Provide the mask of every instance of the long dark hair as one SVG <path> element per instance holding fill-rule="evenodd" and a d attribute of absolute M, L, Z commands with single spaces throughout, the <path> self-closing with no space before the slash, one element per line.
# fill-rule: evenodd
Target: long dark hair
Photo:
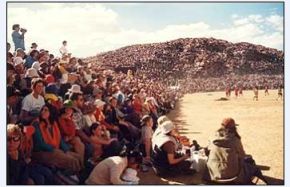
<path fill-rule="evenodd" d="M 40 114 L 39 118 L 40 122 L 44 122 L 47 126 L 48 125 L 45 119 L 43 118 L 42 117 L 42 112 L 45 107 L 47 107 L 50 114 L 48 119 L 51 125 L 55 124 L 53 123 L 57 121 L 53 115 L 51 115 L 51 108 L 46 104 L 41 108 L 40 113 Z"/>

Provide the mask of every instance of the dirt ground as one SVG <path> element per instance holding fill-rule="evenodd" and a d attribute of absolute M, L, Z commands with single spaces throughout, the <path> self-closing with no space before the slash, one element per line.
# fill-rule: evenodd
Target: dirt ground
<path fill-rule="evenodd" d="M 221 122 L 224 117 L 233 117 L 238 125 L 238 130 L 242 138 L 242 143 L 247 154 L 251 154 L 262 170 L 263 174 L 267 177 L 271 184 L 284 184 L 284 132 L 283 101 L 277 101 L 277 90 L 269 90 L 270 96 L 265 96 L 263 90 L 259 90 L 259 101 L 253 101 L 253 91 L 245 91 L 242 97 L 236 98 L 233 94 L 228 101 L 214 101 L 225 96 L 225 92 L 215 92 L 188 94 L 183 97 L 179 102 L 176 107 L 168 116 L 177 126 L 180 133 L 187 136 L 192 140 L 196 139 L 201 146 L 207 146 L 209 141 L 219 127 Z M 192 176 L 183 176 L 165 179 L 158 177 L 151 170 L 146 173 L 139 172 L 140 184 L 204 184 L 199 173 Z"/>

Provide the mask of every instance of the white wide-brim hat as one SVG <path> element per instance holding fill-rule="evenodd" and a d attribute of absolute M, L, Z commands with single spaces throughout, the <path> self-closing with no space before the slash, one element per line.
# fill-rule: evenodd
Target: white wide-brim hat
<path fill-rule="evenodd" d="M 105 103 L 105 102 L 99 99 L 96 99 L 94 103 L 94 104 L 96 107 L 100 107 L 106 104 Z"/>
<path fill-rule="evenodd" d="M 25 77 L 33 78 L 34 77 L 39 77 L 39 76 L 36 69 L 32 68 L 31 68 L 27 69 L 27 70 L 25 74 Z"/>
<path fill-rule="evenodd" d="M 160 126 L 160 130 L 162 134 L 166 134 L 170 132 L 175 129 L 175 128 L 174 124 L 170 121 L 166 121 Z"/>
<path fill-rule="evenodd" d="M 67 90 L 72 93 L 78 93 L 82 94 L 84 92 L 81 91 L 81 87 L 79 85 L 75 84 L 73 84 L 71 88 Z"/>
<path fill-rule="evenodd" d="M 127 181 L 138 182 L 140 180 L 138 176 L 137 178 L 137 171 L 133 169 L 129 168 L 127 168 L 123 174 L 122 177 L 123 180 Z"/>

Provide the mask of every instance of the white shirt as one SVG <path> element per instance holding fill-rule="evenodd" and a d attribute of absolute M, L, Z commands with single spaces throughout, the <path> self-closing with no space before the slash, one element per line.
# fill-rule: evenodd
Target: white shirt
<path fill-rule="evenodd" d="M 59 50 L 62 55 L 67 54 L 68 54 L 68 50 L 67 50 L 66 46 L 63 45 Z"/>
<path fill-rule="evenodd" d="M 24 110 L 28 112 L 32 110 L 36 110 L 40 111 L 40 110 L 45 104 L 44 98 L 40 95 L 36 99 L 32 94 L 32 93 L 28 95 L 23 99 L 22 106 L 22 110 Z"/>

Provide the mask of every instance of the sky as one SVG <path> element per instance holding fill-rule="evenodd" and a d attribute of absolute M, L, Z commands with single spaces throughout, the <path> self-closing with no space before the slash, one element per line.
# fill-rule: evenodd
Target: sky
<path fill-rule="evenodd" d="M 18 23 L 22 27 L 28 30 L 25 36 L 25 45 L 28 50 L 32 42 L 36 42 L 40 48 L 48 49 L 52 53 L 59 57 L 59 49 L 65 39 L 68 43 L 68 49 L 75 57 L 84 57 L 93 56 L 99 53 L 104 52 L 126 46 L 136 44 L 163 42 L 180 38 L 210 37 L 227 40 L 231 42 L 246 42 L 263 45 L 269 47 L 283 50 L 283 23 L 284 19 L 283 8 L 283 3 L 170 3 L 143 3 L 139 2 L 131 3 L 49 3 L 7 3 L 7 38 L 13 49 L 15 48 L 11 38 L 12 29 L 12 25 Z"/>

